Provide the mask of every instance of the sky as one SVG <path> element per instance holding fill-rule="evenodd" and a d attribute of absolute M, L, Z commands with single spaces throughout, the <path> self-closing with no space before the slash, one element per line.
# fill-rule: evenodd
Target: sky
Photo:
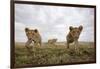
<path fill-rule="evenodd" d="M 66 35 L 67 35 L 69 31 L 69 27 L 71 26 L 75 27 L 79 27 L 81 24 L 83 27 L 83 29 L 79 39 L 79 41 L 85 41 L 89 42 L 94 41 L 94 8 L 84 8 L 76 7 L 72 7 L 52 6 L 41 5 L 19 4 L 15 4 L 15 41 L 18 42 L 26 42 L 27 40 L 27 39 L 24 29 L 27 27 L 31 29 L 38 29 L 39 32 L 42 38 L 43 43 L 44 42 L 47 42 L 49 38 L 50 39 L 56 38 L 59 40 L 56 40 L 60 42 L 62 41 L 66 41 Z"/>

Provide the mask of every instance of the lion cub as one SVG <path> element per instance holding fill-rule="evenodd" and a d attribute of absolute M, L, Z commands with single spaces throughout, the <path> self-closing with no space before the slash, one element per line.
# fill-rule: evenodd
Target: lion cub
<path fill-rule="evenodd" d="M 75 50 L 77 45 L 78 47 L 78 40 L 82 31 L 83 27 L 82 25 L 78 27 L 74 27 L 70 26 L 69 29 L 70 30 L 67 36 L 66 35 L 67 44 L 67 48 L 69 48 L 69 44 L 74 42 L 75 48 Z"/>

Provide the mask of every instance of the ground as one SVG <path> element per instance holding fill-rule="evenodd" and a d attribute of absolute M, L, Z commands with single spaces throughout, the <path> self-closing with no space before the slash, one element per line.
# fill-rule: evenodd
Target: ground
<path fill-rule="evenodd" d="M 30 48 L 31 52 L 28 51 L 24 45 L 25 43 L 16 42 L 15 45 L 15 65 L 16 67 L 21 66 L 22 66 L 26 65 L 31 64 L 35 66 L 36 65 L 43 65 L 58 64 L 66 64 L 70 63 L 85 62 L 94 62 L 95 60 L 95 47 L 93 42 L 80 42 L 78 50 L 75 51 L 74 49 L 74 45 L 73 44 L 69 46 L 71 47 L 68 49 L 67 48 L 65 45 L 65 42 L 59 42 L 55 44 L 57 45 L 50 45 L 46 43 L 43 43 L 42 46 L 33 46 L 33 49 L 31 44 Z"/>

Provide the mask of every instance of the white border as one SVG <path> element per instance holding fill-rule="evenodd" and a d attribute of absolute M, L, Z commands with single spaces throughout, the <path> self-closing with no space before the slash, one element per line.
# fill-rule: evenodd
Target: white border
<path fill-rule="evenodd" d="M 8 69 L 10 66 L 10 0 L 0 0 L 0 69 Z M 89 64 L 75 65 L 59 66 L 45 67 L 33 68 L 36 69 L 98 69 L 100 66 L 100 0 L 32 0 L 35 1 L 49 2 L 62 3 L 77 4 L 96 5 L 97 7 L 97 64 Z"/>

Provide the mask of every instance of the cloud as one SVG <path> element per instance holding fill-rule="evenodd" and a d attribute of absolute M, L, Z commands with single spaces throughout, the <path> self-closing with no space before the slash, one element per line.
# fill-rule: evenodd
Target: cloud
<path fill-rule="evenodd" d="M 24 28 L 25 30 L 25 25 L 22 23 L 16 22 L 15 20 L 15 41 L 20 41 L 18 42 L 26 41 L 25 33 Z"/>
<path fill-rule="evenodd" d="M 43 42 L 44 41 L 46 41 L 50 38 L 57 38 L 59 42 L 60 41 L 66 41 L 66 35 L 68 34 L 69 30 L 69 26 L 73 26 L 78 27 L 81 25 L 83 25 L 83 30 L 79 40 L 82 41 L 94 41 L 94 30 L 93 32 L 94 28 L 94 9 L 92 8 L 86 8 L 70 7 L 65 7 L 49 6 L 36 5 L 20 4 L 16 4 L 15 7 L 15 35 L 16 35 L 15 37 L 16 39 L 14 40 L 19 41 L 23 41 L 25 42 L 27 40 L 24 30 L 25 27 L 28 27 L 33 29 L 37 28 L 39 31 L 42 37 Z M 87 37 L 88 36 L 90 37 Z"/>

